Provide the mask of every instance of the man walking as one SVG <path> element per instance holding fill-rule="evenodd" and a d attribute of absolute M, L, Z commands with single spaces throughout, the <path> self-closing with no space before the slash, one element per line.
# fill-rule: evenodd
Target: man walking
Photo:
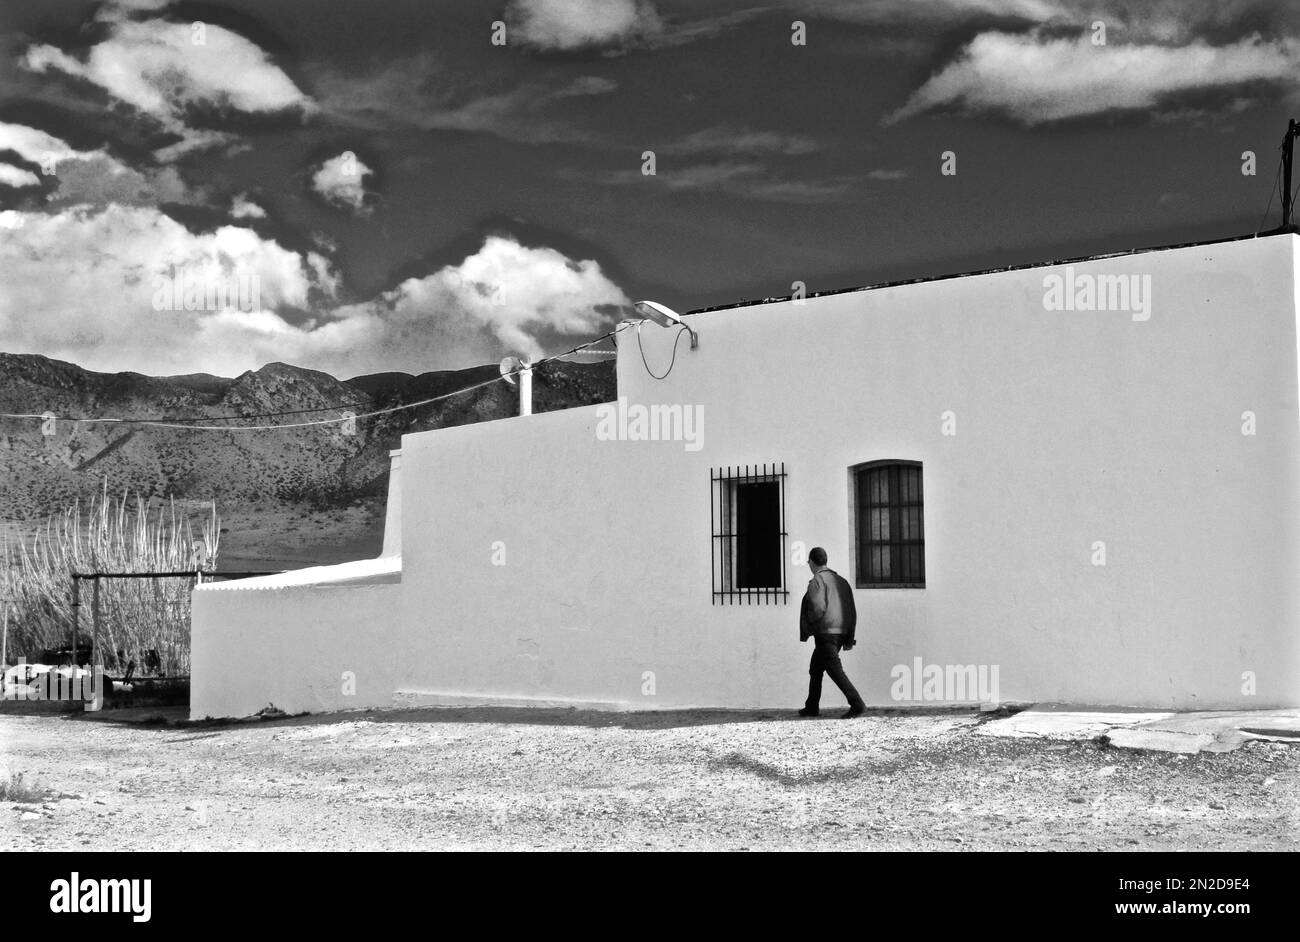
<path fill-rule="evenodd" d="M 822 547 L 814 547 L 809 554 L 809 567 L 813 575 L 802 602 L 800 621 L 800 641 L 814 638 L 814 650 L 810 659 L 808 700 L 798 715 L 807 717 L 818 716 L 823 673 L 828 674 L 848 701 L 849 710 L 840 717 L 846 719 L 863 715 L 866 711 L 865 704 L 843 670 L 839 655 L 841 650 L 849 650 L 855 645 L 856 612 L 852 590 L 847 581 L 828 567 L 827 553 Z"/>

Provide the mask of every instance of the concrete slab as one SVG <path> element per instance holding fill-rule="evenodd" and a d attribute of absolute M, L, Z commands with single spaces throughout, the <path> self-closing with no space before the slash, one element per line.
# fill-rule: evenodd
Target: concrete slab
<path fill-rule="evenodd" d="M 1243 724 L 1237 727 L 1244 733 L 1281 740 L 1291 740 L 1300 739 L 1300 709 L 1267 711 L 1251 715 L 1249 723 Z"/>
<path fill-rule="evenodd" d="M 1061 741 L 1085 741 L 1098 739 L 1114 728 L 1160 720 L 1175 716 L 1169 713 L 1133 712 L 1105 712 L 1074 710 L 1060 710 L 1047 707 L 1026 710 L 1006 718 L 990 722 L 979 728 L 979 734 L 1017 738 L 1040 738 Z"/>
<path fill-rule="evenodd" d="M 1227 729 L 1242 729 L 1247 726 L 1256 729 L 1274 731 L 1263 733 L 1267 735 L 1288 731 L 1293 736 L 1300 736 L 1300 709 L 1253 711 L 1210 711 L 1175 713 L 1166 718 L 1149 724 L 1156 728 L 1184 732 L 1208 732 L 1217 733 Z"/>
<path fill-rule="evenodd" d="M 1055 706 L 1043 706 L 1028 709 L 1007 718 L 989 722 L 980 728 L 979 734 L 1017 738 L 1041 738 L 1065 741 L 1106 740 L 1115 747 L 1195 754 L 1199 752 L 1229 752 L 1254 738 L 1280 742 L 1300 742 L 1300 709 L 1253 711 L 1210 711 L 1179 713 L 1149 713 L 1121 710 L 1092 710 Z"/>
<path fill-rule="evenodd" d="M 1199 752 L 1215 743 L 1215 736 L 1208 733 L 1193 733 L 1175 732 L 1144 727 L 1118 727 L 1110 730 L 1105 736 L 1111 745 L 1120 748 L 1136 749 L 1191 754 Z"/>

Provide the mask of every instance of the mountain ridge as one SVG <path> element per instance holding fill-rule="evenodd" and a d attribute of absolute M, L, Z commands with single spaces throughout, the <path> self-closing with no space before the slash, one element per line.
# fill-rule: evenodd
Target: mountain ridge
<path fill-rule="evenodd" d="M 399 447 L 401 434 L 506 417 L 518 413 L 518 389 L 500 381 L 446 399 L 358 421 L 353 435 L 340 425 L 225 433 L 128 424 L 56 422 L 54 435 L 43 435 L 40 420 L 0 418 L 0 521 L 20 522 L 39 519 L 103 487 L 140 493 L 147 498 L 170 497 L 240 503 L 253 502 L 321 508 L 343 507 L 384 497 L 390 449 Z M 102 373 L 40 355 L 0 353 L 0 413 L 43 414 L 83 418 L 208 420 L 202 424 L 241 424 L 238 418 L 269 413 L 298 413 L 256 420 L 257 424 L 289 424 L 329 417 L 334 408 L 366 413 L 428 399 L 499 376 L 496 365 L 422 373 L 377 373 L 341 380 L 322 372 L 275 361 L 232 378 L 199 373 L 157 377 L 134 372 Z M 553 361 L 539 365 L 534 372 L 534 411 L 541 412 L 614 400 L 615 390 L 613 362 L 581 363 Z"/>

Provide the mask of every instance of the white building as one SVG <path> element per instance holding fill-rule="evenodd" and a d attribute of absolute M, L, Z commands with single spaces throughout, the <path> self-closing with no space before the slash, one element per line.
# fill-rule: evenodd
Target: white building
<path fill-rule="evenodd" d="M 290 712 L 418 703 L 564 703 L 605 708 L 798 707 L 805 696 L 809 647 L 798 642 L 799 601 L 809 574 L 801 550 L 824 545 L 833 567 L 856 585 L 859 643 L 843 662 L 868 704 L 896 705 L 904 666 L 996 666 L 1000 700 L 1183 709 L 1300 706 L 1300 374 L 1297 367 L 1297 236 L 1285 234 L 737 306 L 689 315 L 700 349 L 681 339 L 668 375 L 677 331 L 645 325 L 620 332 L 617 405 L 589 407 L 407 435 L 392 469 L 385 554 L 377 560 L 200 587 L 194 595 L 192 716 L 247 715 L 269 704 Z M 654 417 L 679 424 L 677 440 L 636 440 L 638 406 L 676 408 Z M 987 699 L 973 691 L 944 691 L 947 700 Z M 824 705 L 841 702 L 827 682 Z"/>

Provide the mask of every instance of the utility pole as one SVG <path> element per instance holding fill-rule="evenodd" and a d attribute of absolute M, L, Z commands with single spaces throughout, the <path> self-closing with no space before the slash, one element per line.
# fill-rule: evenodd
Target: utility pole
<path fill-rule="evenodd" d="M 1300 126 L 1295 119 L 1291 119 L 1283 143 L 1283 180 L 1282 203 L 1283 214 L 1282 229 L 1287 230 L 1292 227 L 1292 216 L 1293 212 L 1292 195 L 1293 160 L 1295 138 L 1300 132 Z"/>

